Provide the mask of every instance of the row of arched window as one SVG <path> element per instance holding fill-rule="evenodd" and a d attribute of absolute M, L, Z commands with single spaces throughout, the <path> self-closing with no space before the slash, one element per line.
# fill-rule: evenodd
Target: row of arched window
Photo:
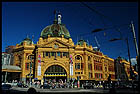
<path fill-rule="evenodd" d="M 55 57 L 55 58 L 58 57 L 63 58 L 64 57 L 69 58 L 69 53 L 67 52 L 43 52 L 43 58 L 48 57 L 48 58 Z"/>

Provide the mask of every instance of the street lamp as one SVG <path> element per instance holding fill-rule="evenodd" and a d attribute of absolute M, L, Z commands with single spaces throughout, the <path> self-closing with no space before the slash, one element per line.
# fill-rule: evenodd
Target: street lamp
<path fill-rule="evenodd" d="M 132 71 L 131 63 L 130 52 L 129 47 L 128 38 L 123 39 L 121 38 L 114 38 L 108 41 L 114 42 L 113 41 L 121 40 L 125 40 L 127 45 L 128 55 L 129 60 L 130 64 L 130 78 L 133 78 Z"/>

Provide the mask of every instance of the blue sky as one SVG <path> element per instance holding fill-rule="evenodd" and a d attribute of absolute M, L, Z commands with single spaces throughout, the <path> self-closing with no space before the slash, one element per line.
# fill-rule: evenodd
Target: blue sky
<path fill-rule="evenodd" d="M 93 47 L 97 46 L 95 40 L 95 35 L 100 45 L 100 50 L 106 55 L 114 59 L 120 56 L 125 58 L 128 59 L 127 51 L 127 47 L 125 41 L 121 40 L 112 42 L 107 41 L 113 38 L 118 38 L 120 37 L 120 33 L 118 33 L 114 28 L 92 34 L 91 33 L 94 29 L 101 28 L 109 28 L 113 26 L 119 26 L 125 24 L 130 24 L 131 21 L 133 21 L 135 28 L 136 35 L 137 41 L 138 43 L 138 3 L 136 2 L 86 2 L 84 3 L 96 10 L 107 17 L 106 17 L 100 15 L 86 7 L 81 3 L 79 2 L 3 2 L 2 5 L 2 52 L 6 51 L 5 50 L 5 47 L 11 45 L 16 45 L 16 44 L 21 42 L 27 35 L 31 38 L 33 34 L 34 36 L 34 43 L 38 43 L 37 42 L 40 36 L 42 30 L 47 26 L 52 24 L 54 19 L 54 10 L 60 11 L 62 15 L 62 23 L 66 25 L 66 27 L 69 31 L 72 38 L 75 44 L 77 43 L 77 40 L 81 39 L 81 38 L 87 41 L 88 39 L 89 44 L 93 46 Z M 120 28 L 123 38 L 124 38 L 128 37 L 129 41 L 131 59 L 136 57 L 135 44 L 134 46 L 133 36 L 131 30 L 128 25 L 125 26 L 121 28 Z M 107 19 L 108 16 L 108 18 L 112 20 Z M 88 34 L 85 33 L 90 33 Z"/>

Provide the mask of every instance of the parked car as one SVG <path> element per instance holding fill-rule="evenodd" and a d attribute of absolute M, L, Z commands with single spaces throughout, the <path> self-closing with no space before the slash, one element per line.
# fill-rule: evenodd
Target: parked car
<path fill-rule="evenodd" d="M 10 90 L 12 87 L 10 84 L 2 84 L 2 90 Z"/>
<path fill-rule="evenodd" d="M 15 82 L 11 84 L 12 86 L 13 88 L 13 86 L 16 87 L 18 83 Z"/>
<path fill-rule="evenodd" d="M 10 94 L 10 91 L 12 87 L 10 84 L 5 84 L 7 83 L 3 84 L 2 85 L 2 94 Z"/>
<path fill-rule="evenodd" d="M 83 84 L 84 89 L 93 89 L 94 87 L 92 83 L 88 82 L 86 82 L 85 84 L 84 82 L 84 86 Z"/>
<path fill-rule="evenodd" d="M 50 89 L 52 87 L 51 84 L 45 83 L 39 87 L 45 89 Z"/>
<path fill-rule="evenodd" d="M 17 85 L 18 87 L 22 87 L 27 88 L 29 86 L 27 85 L 22 83 L 18 83 Z"/>

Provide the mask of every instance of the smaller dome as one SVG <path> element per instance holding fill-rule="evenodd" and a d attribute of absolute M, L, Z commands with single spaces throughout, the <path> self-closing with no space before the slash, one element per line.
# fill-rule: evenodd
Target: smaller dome
<path fill-rule="evenodd" d="M 89 44 L 84 40 L 82 39 L 78 41 L 77 44 L 78 45 L 82 46 L 85 41 L 86 43 L 86 45 L 89 46 Z"/>
<path fill-rule="evenodd" d="M 23 42 L 26 42 L 28 46 L 29 45 L 34 44 L 32 40 L 31 39 L 27 37 L 28 38 L 26 38 L 22 41 L 21 41 L 19 45 L 23 45 Z"/>

